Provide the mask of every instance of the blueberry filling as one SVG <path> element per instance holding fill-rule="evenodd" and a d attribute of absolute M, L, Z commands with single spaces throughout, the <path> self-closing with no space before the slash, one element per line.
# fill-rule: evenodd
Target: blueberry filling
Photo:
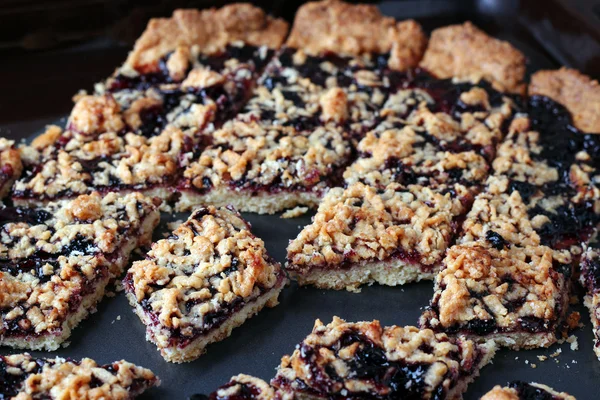
<path fill-rule="evenodd" d="M 559 398 L 553 395 L 545 390 L 535 387 L 527 383 L 520 381 L 516 381 L 509 384 L 508 387 L 516 390 L 518 394 L 519 400 L 558 400 Z"/>
<path fill-rule="evenodd" d="M 508 246 L 508 242 L 499 234 L 489 229 L 486 233 L 486 239 L 490 244 L 493 247 L 498 250 L 501 250 Z"/>

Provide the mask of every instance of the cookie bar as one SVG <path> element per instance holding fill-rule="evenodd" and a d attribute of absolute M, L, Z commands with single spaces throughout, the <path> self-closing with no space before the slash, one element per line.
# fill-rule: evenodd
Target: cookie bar
<path fill-rule="evenodd" d="M 547 347 L 557 341 L 556 331 L 567 309 L 569 298 L 570 265 L 555 265 L 552 250 L 545 246 L 511 247 L 487 246 L 478 242 L 450 247 L 445 257 L 442 269 L 435 279 L 433 300 L 420 319 L 420 326 L 439 332 L 462 335 L 477 341 L 493 339 L 499 345 L 515 349 Z"/>
<path fill-rule="evenodd" d="M 123 360 L 106 365 L 98 365 L 94 360 L 87 358 L 77 361 L 61 358 L 34 358 L 28 353 L 0 356 L 0 396 L 4 399 L 57 399 L 67 398 L 90 399 L 106 399 L 125 400 L 134 398 L 151 388 L 160 384 L 160 380 L 149 370 L 135 365 Z"/>
<path fill-rule="evenodd" d="M 76 129 L 63 130 L 56 126 L 50 126 L 45 133 L 34 139 L 31 146 L 27 146 L 22 149 L 25 166 L 23 176 L 15 183 L 12 193 L 13 202 L 17 205 L 38 205 L 94 192 L 140 192 L 146 195 L 159 198 L 164 201 L 172 196 L 171 188 L 175 183 L 186 154 L 191 154 L 194 148 L 194 142 L 192 137 L 178 128 L 172 127 L 166 129 L 160 134 L 149 138 L 129 132 L 125 133 L 117 133 L 94 128 L 84 131 Z M 78 112 L 84 113 L 82 103 L 90 110 L 110 97 L 82 99 L 75 108 L 70 120 L 72 125 L 85 126 L 76 119 Z"/>
<path fill-rule="evenodd" d="M 412 20 L 397 22 L 394 18 L 382 16 L 377 7 L 373 5 L 361 4 L 356 5 L 336 0 L 326 0 L 306 3 L 298 9 L 291 32 L 286 43 L 288 47 L 303 49 L 309 54 L 318 55 L 328 53 L 335 53 L 343 55 L 382 54 L 389 54 L 389 65 L 396 70 L 405 70 L 417 66 L 423 54 L 427 43 L 427 39 L 419 24 Z"/>
<path fill-rule="evenodd" d="M 220 387 L 214 392 L 209 395 L 196 394 L 191 396 L 189 400 L 269 400 L 282 399 L 269 384 L 261 379 L 251 376 L 243 374 L 232 377 L 228 383 Z"/>
<path fill-rule="evenodd" d="M 49 203 L 46 207 L 33 209 L 5 207 L 0 210 L 2 232 L 0 239 L 0 344 L 17 348 L 55 350 L 70 336 L 71 332 L 94 308 L 103 297 L 108 283 L 121 275 L 127 263 L 132 250 L 151 241 L 152 232 L 161 217 L 153 201 L 139 194 L 118 195 L 114 193 L 102 197 L 97 193 L 90 195 L 83 195 L 71 201 Z"/>
<path fill-rule="evenodd" d="M 6 197 L 9 193 L 13 184 L 21 175 L 23 168 L 21 157 L 19 151 L 14 145 L 14 141 L 8 140 L 4 138 L 0 138 L 0 199 Z"/>
<path fill-rule="evenodd" d="M 323 288 L 356 290 L 359 285 L 377 283 L 393 286 L 423 279 L 433 279 L 445 251 L 451 241 L 458 224 L 456 218 L 466 212 L 465 205 L 469 203 L 470 195 L 466 190 L 461 193 L 439 193 L 426 187 L 416 185 L 402 186 L 394 183 L 383 189 L 376 189 L 358 182 L 345 189 L 338 188 L 331 189 L 321 203 L 312 223 L 304 228 L 288 246 L 286 270 L 302 285 L 310 284 Z"/>
<path fill-rule="evenodd" d="M 463 338 L 453 339 L 443 334 L 436 334 L 430 330 L 421 330 L 410 326 L 404 327 L 394 326 L 382 328 L 378 321 L 349 323 L 334 316 L 333 322 L 325 326 L 318 319 L 312 331 L 297 347 L 291 356 L 284 356 L 276 376 L 271 382 L 274 387 L 291 398 L 302 399 L 383 398 L 460 399 L 468 384 L 479 375 L 479 370 L 491 361 L 496 351 L 493 342 L 480 345 Z"/>
<path fill-rule="evenodd" d="M 272 307 L 276 305 L 279 294 L 287 280 L 281 267 L 267 255 L 263 241 L 252 234 L 249 226 L 236 211 L 230 208 L 216 208 L 208 205 L 197 210 L 167 238 L 154 243 L 145 260 L 135 262 L 124 280 L 127 296 L 136 313 L 147 327 L 147 339 L 156 344 L 164 358 L 171 362 L 184 362 L 194 360 L 204 352 L 207 345 L 228 337 L 233 329 L 241 325 L 265 306 Z"/>
<path fill-rule="evenodd" d="M 525 73 L 525 58 L 523 54 L 507 42 L 492 38 L 469 22 L 459 25 L 453 25 L 440 28 L 433 31 L 427 48 L 419 66 L 440 78 L 455 78 L 476 81 L 484 79 L 492 83 L 496 89 L 507 92 L 524 93 L 525 89 L 524 79 Z"/>
<path fill-rule="evenodd" d="M 583 254 L 581 258 L 581 270 L 580 281 L 582 285 L 586 290 L 586 294 L 584 298 L 584 304 L 589 309 L 591 322 L 594 335 L 594 351 L 600 360 L 600 269 L 600 243 L 597 241 L 593 241 Z"/>
<path fill-rule="evenodd" d="M 326 191 L 341 180 L 335 175 L 347 164 L 351 154 L 351 149 L 341 132 L 333 127 L 319 127 L 310 132 L 302 133 L 283 127 L 273 127 L 268 130 L 256 123 L 247 124 L 233 120 L 212 135 L 212 144 L 202 151 L 198 159 L 190 163 L 178 188 L 181 196 L 177 204 L 177 210 L 188 210 L 199 204 L 213 204 L 219 206 L 233 205 L 241 210 L 265 214 L 269 214 L 299 205 L 315 206 Z"/>
<path fill-rule="evenodd" d="M 563 392 L 558 392 L 546 385 L 535 383 L 528 383 L 519 381 L 515 381 L 504 387 L 498 386 L 495 387 L 481 398 L 481 400 L 576 400 L 575 397 Z"/>

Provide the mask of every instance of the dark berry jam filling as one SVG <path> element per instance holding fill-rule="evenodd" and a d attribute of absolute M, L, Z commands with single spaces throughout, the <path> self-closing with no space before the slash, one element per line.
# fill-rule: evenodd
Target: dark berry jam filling
<path fill-rule="evenodd" d="M 596 256 L 590 257 L 589 256 L 583 257 L 581 264 L 581 270 L 584 283 L 588 293 L 596 293 L 600 291 L 600 256 Z"/>
<path fill-rule="evenodd" d="M 7 370 L 8 366 L 4 357 L 0 356 L 0 399 L 10 399 L 16 396 L 22 388 L 23 382 L 27 379 L 30 374 L 35 374 L 41 371 L 45 361 L 40 359 L 35 360 L 35 365 L 29 373 L 16 374 L 8 373 Z"/>
<path fill-rule="evenodd" d="M 509 384 L 508 387 L 513 389 L 517 391 L 519 400 L 560 400 L 560 398 L 553 395 L 545 390 L 538 388 L 533 386 L 528 383 L 520 381 L 516 381 Z"/>
<path fill-rule="evenodd" d="M 410 363 L 399 360 L 393 361 L 388 359 L 384 350 L 357 331 L 349 331 L 342 336 L 338 342 L 328 348 L 335 353 L 336 358 L 340 358 L 338 352 L 343 349 L 355 344 L 356 350 L 353 357 L 345 362 L 349 370 L 349 374 L 352 378 L 367 381 L 374 387 L 376 391 L 368 392 L 359 392 L 333 393 L 333 388 L 340 383 L 344 384 L 344 378 L 337 374 L 332 364 L 319 365 L 315 363 L 320 347 L 312 347 L 304 343 L 299 346 L 300 357 L 310 370 L 310 381 L 304 382 L 298 379 L 293 384 L 301 391 L 319 397 L 333 399 L 422 399 L 427 390 L 431 390 L 431 399 L 443 399 L 446 395 L 446 390 L 443 385 L 433 388 L 427 388 L 426 376 L 431 365 L 423 363 Z M 284 388 L 292 383 L 281 377 L 274 379 L 274 384 Z M 458 354 L 454 354 L 456 360 L 460 362 Z M 474 363 L 471 368 L 478 368 Z M 472 371 L 464 371 L 468 374 Z M 450 387 L 457 383 L 453 382 Z"/>

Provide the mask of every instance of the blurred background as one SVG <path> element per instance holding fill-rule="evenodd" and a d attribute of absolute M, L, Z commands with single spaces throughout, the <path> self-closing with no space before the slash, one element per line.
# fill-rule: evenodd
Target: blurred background
<path fill-rule="evenodd" d="M 175 8 L 205 8 L 232 3 L 227 1 L 185 0 L 0 0 L 0 130 L 0 135 L 14 137 L 27 136 L 70 112 L 72 95 L 81 89 L 91 90 L 94 83 L 107 77 L 122 61 L 150 18 L 170 15 Z M 536 68 L 565 65 L 577 68 L 598 79 L 600 72 L 600 0 L 399 0 L 377 2 L 384 13 L 399 18 L 416 18 L 428 31 L 444 24 L 463 22 L 468 18 L 490 33 L 511 41 L 531 58 L 539 53 L 542 64 L 537 63 Z M 296 9 L 304 2 L 295 0 L 251 1 L 274 15 L 292 22 Z"/>

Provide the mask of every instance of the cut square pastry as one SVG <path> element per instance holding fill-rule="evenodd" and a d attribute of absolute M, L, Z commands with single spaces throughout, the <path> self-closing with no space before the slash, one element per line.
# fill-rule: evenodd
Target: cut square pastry
<path fill-rule="evenodd" d="M 274 379 L 270 383 L 283 394 L 294 399 L 383 398 L 460 399 L 468 384 L 478 376 L 480 369 L 491 361 L 496 351 L 494 343 L 477 344 L 473 341 L 462 338 L 453 339 L 444 334 L 437 334 L 428 329 L 422 330 L 411 326 L 401 327 L 397 326 L 381 327 L 378 321 L 350 323 L 336 317 L 327 326 L 317 320 L 312 332 L 299 344 L 291 356 L 284 356 Z"/>
<path fill-rule="evenodd" d="M 4 356 L 0 356 L 0 396 L 4 399 L 61 399 L 65 398 L 129 400 L 136 397 L 152 387 L 160 385 L 160 380 L 150 370 L 135 365 L 123 360 L 104 365 L 98 365 L 93 359 L 85 358 L 80 361 L 61 358 L 35 358 L 25 353 Z"/>
<path fill-rule="evenodd" d="M 153 230 L 159 222 L 159 213 L 152 200 L 139 194 L 118 195 L 114 193 L 101 197 L 97 192 L 60 203 L 49 203 L 46 207 L 32 209 L 5 207 L 0 210 L 2 232 L 0 236 L 0 345 L 37 350 L 56 350 L 70 335 L 72 330 L 95 309 L 96 305 L 103 298 L 107 284 L 121 275 L 128 261 L 130 253 L 137 247 L 150 243 Z"/>
<path fill-rule="evenodd" d="M 181 211 L 191 209 L 197 205 L 209 203 L 219 206 L 233 205 L 243 211 L 269 214 L 299 205 L 316 206 L 328 189 L 339 183 L 341 170 L 349 161 L 351 154 L 351 147 L 339 130 L 334 127 L 319 127 L 309 132 L 299 132 L 291 128 L 276 126 L 266 128 L 254 122 L 231 121 L 212 135 L 212 144 L 203 150 L 198 158 L 187 167 L 178 188 L 181 195 L 176 208 Z"/>
<path fill-rule="evenodd" d="M 545 400 L 576 400 L 575 397 L 563 392 L 558 392 L 546 385 L 537 383 L 528 383 L 520 381 L 514 381 L 503 387 L 499 386 L 495 386 L 492 390 L 483 396 L 480 400 L 530 400 L 534 399 Z"/>
<path fill-rule="evenodd" d="M 135 262 L 124 280 L 127 296 L 136 313 L 147 327 L 147 339 L 156 344 L 163 357 L 169 362 L 184 362 L 193 360 L 203 354 L 208 344 L 222 340 L 230 335 L 232 330 L 241 325 L 265 306 L 272 307 L 276 305 L 279 294 L 287 281 L 283 269 L 267 254 L 263 241 L 252 234 L 249 226 L 234 209 L 209 206 L 198 209 L 167 238 L 154 243 L 145 260 Z"/>
<path fill-rule="evenodd" d="M 434 277 L 445 252 L 454 236 L 458 223 L 457 218 L 466 212 L 465 204 L 470 203 L 470 195 L 466 189 L 459 193 L 449 191 L 444 194 L 419 185 L 402 186 L 394 183 L 383 189 L 378 189 L 356 182 L 345 189 L 337 188 L 331 189 L 321 203 L 312 223 L 304 228 L 288 247 L 286 270 L 302 285 L 310 284 L 323 288 L 355 290 L 362 284 L 378 283 L 392 286 Z"/>
<path fill-rule="evenodd" d="M 494 246 L 495 240 L 489 246 L 479 242 L 453 246 L 447 252 L 441 270 L 435 279 L 433 300 L 420 319 L 420 327 L 450 334 L 463 335 L 475 341 L 493 340 L 498 344 L 515 350 L 549 346 L 557 341 L 556 332 L 567 310 L 570 284 L 571 266 L 554 263 L 552 250 L 546 246 L 504 247 Z"/>

